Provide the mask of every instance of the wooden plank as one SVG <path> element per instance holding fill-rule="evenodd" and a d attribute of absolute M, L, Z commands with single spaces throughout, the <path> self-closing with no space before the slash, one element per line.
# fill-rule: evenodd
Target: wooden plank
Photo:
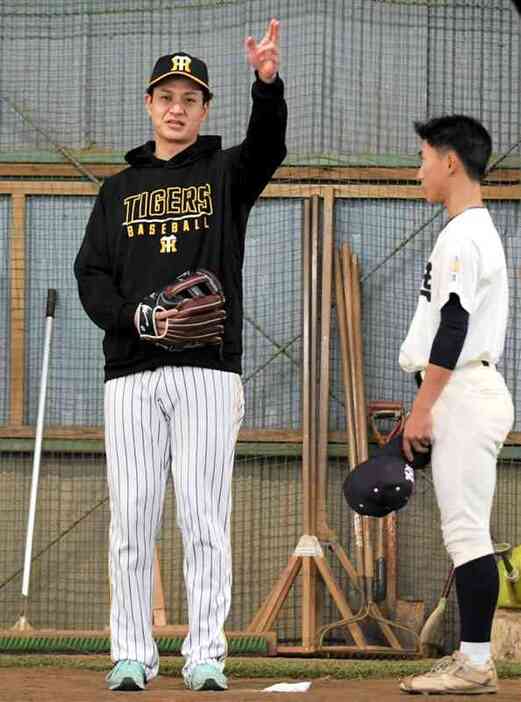
<path fill-rule="evenodd" d="M 343 619 L 350 620 L 353 616 L 353 612 L 350 607 L 330 568 L 324 557 L 315 556 L 314 561 L 323 578 L 324 582 L 332 597 Z M 365 648 L 367 644 L 364 636 L 360 627 L 357 623 L 353 623 L 346 624 L 356 645 L 361 648 Z"/>
<path fill-rule="evenodd" d="M 308 656 L 311 654 L 317 653 L 319 649 L 317 646 L 305 647 L 301 645 L 299 646 L 281 646 L 277 645 L 277 655 L 280 656 L 282 655 L 287 656 Z M 360 650 L 353 647 L 352 647 L 352 650 Z"/>
<path fill-rule="evenodd" d="M 335 554 L 346 572 L 351 580 L 352 580 L 355 587 L 358 587 L 358 574 L 347 554 L 345 550 L 338 541 L 333 541 L 335 542 L 331 542 L 330 546 L 332 550 Z"/>
<path fill-rule="evenodd" d="M 96 195 L 99 189 L 94 183 L 67 181 L 8 181 L 4 180 L 0 182 L 0 193 L 14 195 L 18 194 L 35 195 Z"/>
<path fill-rule="evenodd" d="M 298 430 L 270 429 L 248 429 L 242 428 L 239 433 L 239 441 L 249 442 L 250 441 L 263 441 L 287 443 L 302 443 L 302 432 Z"/>
<path fill-rule="evenodd" d="M 10 392 L 9 421 L 12 425 L 23 424 L 24 418 L 25 362 L 25 202 L 25 196 L 19 192 L 11 198 L 11 206 L 10 261 L 9 269 L 10 273 Z"/>
<path fill-rule="evenodd" d="M 285 457 L 302 458 L 302 447 L 299 443 L 261 442 L 240 442 L 236 443 L 235 455 L 239 457 Z M 44 438 L 42 448 L 43 452 L 48 452 L 68 454 L 105 454 L 104 440 L 100 439 L 52 439 Z M 34 450 L 34 438 L 13 438 L 0 436 L 0 453 L 28 453 Z M 348 450 L 346 444 L 334 443 L 329 442 L 327 451 L 330 458 L 345 458 Z M 521 451 L 518 446 L 514 456 L 511 449 L 506 458 L 521 458 Z M 286 463 L 277 466 L 282 469 L 288 467 Z M 343 471 L 343 466 L 338 462 L 337 468 Z"/>
<path fill-rule="evenodd" d="M 272 181 L 283 180 L 320 182 L 325 181 L 336 181 L 341 183 L 348 181 L 370 182 L 381 181 L 417 183 L 418 168 L 410 167 L 357 166 L 356 166 L 281 166 L 274 174 Z M 493 171 L 485 180 L 485 184 L 494 182 L 521 183 L 519 168 L 501 168 Z"/>
<path fill-rule="evenodd" d="M 246 444 L 253 443 L 259 443 L 302 444 L 302 433 L 297 430 L 293 431 L 253 429 L 240 429 L 238 442 Z M 46 426 L 46 439 L 78 441 L 89 440 L 104 441 L 103 427 L 75 426 Z M 34 439 L 35 433 L 34 427 L 16 423 L 0 426 L 0 439 Z M 346 432 L 328 432 L 329 455 L 340 456 L 346 455 L 349 446 Z M 521 432 L 511 432 L 505 441 L 503 449 L 506 458 L 517 460 L 521 458 L 521 454 L 515 451 L 513 453 L 506 450 L 510 446 L 514 448 L 521 445 Z"/>
<path fill-rule="evenodd" d="M 311 201 L 307 198 L 304 203 L 304 215 L 302 235 L 303 283 L 303 302 L 302 351 L 303 356 L 302 363 L 302 424 L 303 428 L 302 441 L 302 493 L 303 525 L 304 533 L 311 533 L 312 505 L 310 488 L 311 484 L 312 449 L 311 442 L 312 437 L 311 396 L 310 343 L 311 285 L 310 275 L 311 267 Z"/>
<path fill-rule="evenodd" d="M 302 566 L 302 559 L 297 556 L 291 555 L 286 567 L 273 587 L 268 597 L 256 614 L 254 618 L 248 626 L 247 631 L 253 633 L 262 633 L 270 629 L 286 599 L 292 585 Z"/>
<path fill-rule="evenodd" d="M 386 579 L 386 603 L 388 611 L 394 613 L 398 595 L 397 587 L 398 579 L 398 555 L 397 526 L 396 513 L 391 513 L 385 517 L 385 535 Z"/>
<path fill-rule="evenodd" d="M 517 185 L 510 185 L 508 186 L 486 186 L 482 187 L 483 200 L 517 200 L 521 199 L 521 186 Z"/>
<path fill-rule="evenodd" d="M 334 235 L 333 231 L 334 205 L 333 193 L 329 191 L 324 200 L 323 216 L 321 288 L 320 337 L 320 359 L 319 378 L 317 455 L 316 476 L 317 489 L 316 504 L 316 533 L 320 540 L 331 541 L 336 540 L 336 534 L 330 527 L 327 520 L 327 489 L 328 457 L 327 453 L 330 386 L 330 358 L 332 290 Z"/>
<path fill-rule="evenodd" d="M 422 658 L 417 649 L 406 649 L 404 648 L 396 649 L 375 645 L 369 645 L 362 651 L 361 658 L 364 654 L 368 654 L 372 658 L 393 658 L 397 659 L 406 658 Z M 351 657 L 356 651 L 351 647 L 339 645 L 334 646 L 323 646 L 320 650 L 327 653 L 332 654 L 336 657 L 340 657 L 344 656 Z"/>
<path fill-rule="evenodd" d="M 302 612 L 301 616 L 302 626 L 302 645 L 309 648 L 314 645 L 317 626 L 317 570 L 313 562 L 313 558 L 308 556 L 302 556 Z"/>
<path fill-rule="evenodd" d="M 316 504 L 317 488 L 318 430 L 318 389 L 317 382 L 319 375 L 318 317 L 319 283 L 320 227 L 319 220 L 319 197 L 313 196 L 311 204 L 311 246 L 310 269 L 310 354 L 309 358 L 310 368 L 310 424 L 311 436 L 310 441 L 311 449 L 310 482 L 308 493 L 310 502 L 310 520 L 309 529 L 305 533 L 316 535 L 316 522 L 317 508 Z"/>
<path fill-rule="evenodd" d="M 335 181 L 339 182 L 354 181 L 365 181 L 416 182 L 417 168 L 411 167 L 355 166 L 282 166 L 277 169 L 273 177 L 272 183 L 280 180 L 297 182 L 308 181 Z M 58 177 L 78 178 L 78 171 L 72 164 L 64 163 L 24 163 L 0 162 L 0 178 L 46 178 L 50 179 Z M 117 174 L 129 166 L 125 163 L 88 163 L 84 164 L 95 177 L 102 179 Z M 507 182 L 513 184 L 520 181 L 519 168 L 503 168 L 495 170 L 486 178 L 485 183 L 498 182 Z"/>
<path fill-rule="evenodd" d="M 340 645 L 315 647 L 309 651 L 302 646 L 295 646 L 277 645 L 277 654 L 280 656 L 303 656 L 316 652 L 331 654 L 339 658 L 363 658 L 367 657 L 374 658 L 394 658 L 399 659 L 406 658 L 420 658 L 422 657 L 417 650 L 411 649 L 393 649 L 383 646 L 369 645 L 361 649 L 356 646 L 344 646 Z"/>
<path fill-rule="evenodd" d="M 328 192 L 333 191 L 335 198 L 380 199 L 404 199 L 409 200 L 424 199 L 423 189 L 418 185 L 401 185 L 397 184 L 383 185 L 368 184 L 328 185 L 318 185 L 298 183 L 286 184 L 271 182 L 260 196 L 264 198 L 303 198 L 315 196 L 325 198 Z M 97 194 L 99 188 L 92 183 L 73 181 L 18 181 L 0 180 L 0 193 L 7 194 L 48 195 L 83 195 L 92 196 Z M 482 187 L 483 196 L 485 200 L 521 200 L 521 185 L 500 185 Z"/>
<path fill-rule="evenodd" d="M 159 546 L 156 544 L 154 551 L 153 580 L 153 592 L 152 615 L 152 619 L 153 625 L 163 627 L 167 625 L 165 600 L 160 567 L 159 554 Z"/>
<path fill-rule="evenodd" d="M 0 193 L 13 195 L 18 193 L 30 195 L 44 195 L 48 196 L 59 195 L 91 196 L 97 194 L 99 188 L 95 183 L 74 181 L 59 181 L 55 180 L 43 181 L 19 180 L 21 181 L 0 180 Z M 329 186 L 318 186 L 302 184 L 287 185 L 269 184 L 261 195 L 262 197 L 279 198 L 302 198 L 314 195 L 321 196 Z"/>
<path fill-rule="evenodd" d="M 61 178 L 65 177 L 77 179 L 81 176 L 78 169 L 69 163 L 0 163 L 0 178 L 45 178 L 50 179 L 58 177 Z M 96 177 L 100 179 L 114 175 L 128 167 L 128 164 L 93 164 L 85 162 L 83 165 Z"/>
<path fill-rule="evenodd" d="M 354 166 L 282 166 L 274 173 L 273 180 L 324 181 L 335 181 L 339 182 L 352 181 L 383 181 L 416 182 L 417 168 L 406 167 Z"/>
<path fill-rule="evenodd" d="M 421 186 L 403 185 L 364 185 L 340 185 L 334 186 L 335 197 L 347 199 L 391 199 L 424 200 L 424 194 Z M 510 185 L 508 186 L 484 186 L 482 190 L 484 200 L 517 200 L 521 199 L 521 186 L 517 185 Z"/>
<path fill-rule="evenodd" d="M 287 443 L 300 444 L 302 440 L 302 432 L 298 430 L 268 430 L 241 429 L 238 441 L 247 443 L 254 442 Z M 105 435 L 102 427 L 71 425 L 65 426 L 51 425 L 46 427 L 45 433 L 47 439 L 73 439 L 82 440 L 86 439 L 103 440 Z M 34 438 L 35 434 L 34 427 L 25 425 L 21 421 L 13 422 L 8 425 L 0 427 L 0 438 Z M 335 433 L 334 440 L 338 443 L 341 437 Z"/>

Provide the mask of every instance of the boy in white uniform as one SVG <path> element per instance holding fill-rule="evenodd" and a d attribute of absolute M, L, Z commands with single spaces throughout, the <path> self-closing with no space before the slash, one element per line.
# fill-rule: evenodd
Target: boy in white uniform
<path fill-rule="evenodd" d="M 444 204 L 450 219 L 438 238 L 425 269 L 417 308 L 407 336 L 401 348 L 399 361 L 403 370 L 410 373 L 421 372 L 423 380 L 404 430 L 403 449 L 408 458 L 412 460 L 412 449 L 423 450 L 432 443 L 432 470 L 444 541 L 455 568 L 461 639 L 460 649 L 436 665 L 429 673 L 411 676 L 402 681 L 401 690 L 412 693 L 463 694 L 493 693 L 497 691 L 497 677 L 490 651 L 491 626 L 497 600 L 499 584 L 489 525 L 496 478 L 496 463 L 501 446 L 513 424 L 513 406 L 509 391 L 495 367 L 503 351 L 508 310 L 508 281 L 503 247 L 488 210 L 483 206 L 480 185 L 491 151 L 491 139 L 485 128 L 471 117 L 453 115 L 414 125 L 421 140 L 421 166 L 418 174 L 428 202 Z"/>

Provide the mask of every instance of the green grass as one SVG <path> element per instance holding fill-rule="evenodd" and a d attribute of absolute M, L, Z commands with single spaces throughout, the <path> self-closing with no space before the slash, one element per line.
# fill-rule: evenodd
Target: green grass
<path fill-rule="evenodd" d="M 228 658 L 226 671 L 233 678 L 272 678 L 285 679 L 322 678 L 326 677 L 336 679 L 367 679 L 398 678 L 426 670 L 432 665 L 432 660 L 364 660 L 261 658 Z M 1 655 L 0 660 L 0 668 L 18 668 L 53 667 L 89 670 L 103 672 L 111 667 L 109 656 Z M 165 657 L 161 659 L 161 675 L 180 676 L 183 663 L 182 657 Z M 499 676 L 504 679 L 521 677 L 521 663 L 501 662 L 497 665 Z"/>

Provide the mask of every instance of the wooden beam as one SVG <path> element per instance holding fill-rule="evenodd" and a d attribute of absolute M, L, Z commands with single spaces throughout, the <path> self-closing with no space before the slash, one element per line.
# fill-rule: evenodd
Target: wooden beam
<path fill-rule="evenodd" d="M 315 635 L 317 628 L 317 570 L 312 557 L 302 556 L 302 594 L 301 611 L 302 633 L 302 643 L 305 648 L 309 648 L 315 645 Z"/>
<path fill-rule="evenodd" d="M 46 178 L 50 179 L 55 178 L 61 178 L 65 177 L 75 179 L 82 177 L 77 168 L 68 163 L 0 163 L 0 178 L 32 178 L 37 179 Z M 84 163 L 85 168 L 95 176 L 100 179 L 114 175 L 128 167 L 128 164 L 96 164 Z"/>
<path fill-rule="evenodd" d="M 272 182 L 265 189 L 260 196 L 264 198 L 303 198 L 316 196 L 323 198 L 331 197 L 331 191 L 335 198 L 348 199 L 390 199 L 423 200 L 424 196 L 422 188 L 416 185 L 384 184 L 377 185 L 364 183 L 360 184 L 333 185 L 329 184 L 305 184 L 301 183 L 287 184 Z M 4 194 L 47 195 L 72 195 L 76 196 L 80 195 L 93 196 L 97 194 L 98 190 L 97 186 L 92 183 L 73 181 L 17 181 L 1 180 L 0 185 L 0 193 Z M 521 185 L 495 185 L 482 187 L 484 200 L 521 200 Z"/>
<path fill-rule="evenodd" d="M 297 430 L 290 430 L 262 429 L 258 430 L 250 429 L 240 429 L 238 442 L 259 442 L 300 444 L 302 440 L 302 433 Z M 62 426 L 46 426 L 45 433 L 46 439 L 104 440 L 104 434 L 103 427 L 71 425 Z M 0 426 L 0 438 L 34 438 L 35 431 L 33 426 L 24 425 L 23 421 L 13 422 L 8 425 Z M 340 442 L 341 436 L 334 434 L 335 443 Z"/>
<path fill-rule="evenodd" d="M 238 442 L 249 443 L 265 443 L 302 444 L 302 433 L 297 430 L 255 429 L 243 429 L 239 433 Z M 46 426 L 45 433 L 46 439 L 65 440 L 104 440 L 103 428 L 99 427 L 72 425 L 68 426 L 58 426 Z M 0 426 L 0 439 L 33 439 L 35 435 L 34 427 L 16 423 L 9 424 Z M 328 431 L 328 444 L 338 444 L 343 449 L 347 443 L 347 432 Z M 521 445 L 521 432 L 510 432 L 504 443 L 504 447 Z"/>
<path fill-rule="evenodd" d="M 405 185 L 375 185 L 364 184 L 360 185 L 342 185 L 334 186 L 335 197 L 348 199 L 388 199 L 423 200 L 424 196 L 423 189 L 419 186 Z M 485 186 L 481 189 L 485 200 L 521 200 L 521 185 L 514 185 L 497 186 Z"/>
<path fill-rule="evenodd" d="M 160 566 L 159 553 L 159 546 L 156 544 L 154 551 L 153 580 L 153 592 L 152 617 L 153 625 L 160 627 L 163 627 L 167 625 L 166 611 L 165 599 Z"/>
<path fill-rule="evenodd" d="M 70 181 L 14 181 L 2 180 L 0 183 L 0 193 L 14 195 L 18 194 L 27 195 L 93 195 L 97 195 L 99 188 L 93 183 Z"/>
<path fill-rule="evenodd" d="M 353 166 L 282 166 L 277 169 L 271 182 L 283 181 L 302 182 L 320 182 L 324 181 L 341 183 L 350 182 L 401 182 L 416 183 L 417 168 L 411 167 Z M 52 179 L 58 177 L 76 179 L 80 176 L 78 171 L 72 164 L 64 163 L 24 163 L 0 162 L 0 178 L 31 178 L 38 179 L 45 178 Z M 111 164 L 95 163 L 85 163 L 86 168 L 97 178 L 102 179 L 117 174 L 129 166 L 125 163 Z M 521 181 L 520 171 L 516 168 L 503 168 L 495 170 L 486 178 L 485 183 L 492 183 L 503 182 L 515 184 Z"/>
<path fill-rule="evenodd" d="M 321 574 L 325 584 L 343 619 L 350 620 L 353 618 L 353 613 L 342 590 L 338 584 L 326 560 L 322 557 L 314 557 L 314 561 Z M 361 649 L 365 649 L 367 645 L 364 635 L 359 625 L 355 622 L 350 621 L 347 625 L 356 645 Z"/>
<path fill-rule="evenodd" d="M 317 486 L 316 507 L 317 512 L 315 520 L 316 534 L 321 540 L 335 540 L 336 536 L 334 531 L 330 528 L 327 518 L 327 491 L 328 457 L 327 453 L 329 412 L 331 324 L 334 235 L 334 203 L 333 194 L 330 190 L 324 200 L 322 223 L 322 260 L 321 275 L 322 287 L 321 291 L 320 334 L 320 358 L 319 379 L 317 457 L 316 482 Z"/>
<path fill-rule="evenodd" d="M 10 307 L 10 391 L 9 422 L 13 425 L 21 425 L 24 421 L 25 356 L 25 194 L 19 193 L 12 197 L 11 204 L 10 265 L 10 290 L 11 294 Z"/>
<path fill-rule="evenodd" d="M 287 597 L 292 585 L 302 566 L 302 559 L 292 554 L 289 559 L 288 564 L 273 587 L 269 595 L 248 626 L 246 631 L 253 633 L 261 633 L 269 631 Z"/>
<path fill-rule="evenodd" d="M 311 200 L 307 197 L 303 205 L 302 250 L 302 268 L 303 290 L 302 313 L 302 414 L 301 420 L 303 429 L 302 436 L 302 494 L 303 526 L 305 533 L 309 533 L 311 529 L 311 512 L 312 506 L 310 495 L 312 456 L 312 433 L 311 398 L 310 391 L 312 383 L 310 361 L 310 332 L 311 298 L 310 290 L 311 282 Z"/>

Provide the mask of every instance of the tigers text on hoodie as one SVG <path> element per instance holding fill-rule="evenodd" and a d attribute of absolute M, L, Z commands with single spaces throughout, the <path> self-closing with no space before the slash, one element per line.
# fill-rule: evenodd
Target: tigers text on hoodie
<path fill-rule="evenodd" d="M 240 145 L 222 150 L 220 136 L 199 136 L 196 142 L 168 161 L 159 160 L 154 156 L 155 143 L 150 142 L 129 152 L 125 157 L 130 167 L 105 181 L 98 194 L 74 268 L 82 304 L 90 318 L 104 330 L 105 380 L 167 365 L 196 366 L 241 373 L 243 307 L 242 302 L 242 273 L 246 224 L 252 206 L 286 155 L 285 140 L 287 113 L 282 80 L 278 77 L 271 85 L 257 79 L 252 87 L 253 106 L 245 140 Z M 159 290 L 186 270 L 207 269 L 216 274 L 223 286 L 227 312 L 222 353 L 213 346 L 179 351 L 167 351 L 148 341 L 141 341 L 134 325 L 136 307 L 148 293 Z"/>

